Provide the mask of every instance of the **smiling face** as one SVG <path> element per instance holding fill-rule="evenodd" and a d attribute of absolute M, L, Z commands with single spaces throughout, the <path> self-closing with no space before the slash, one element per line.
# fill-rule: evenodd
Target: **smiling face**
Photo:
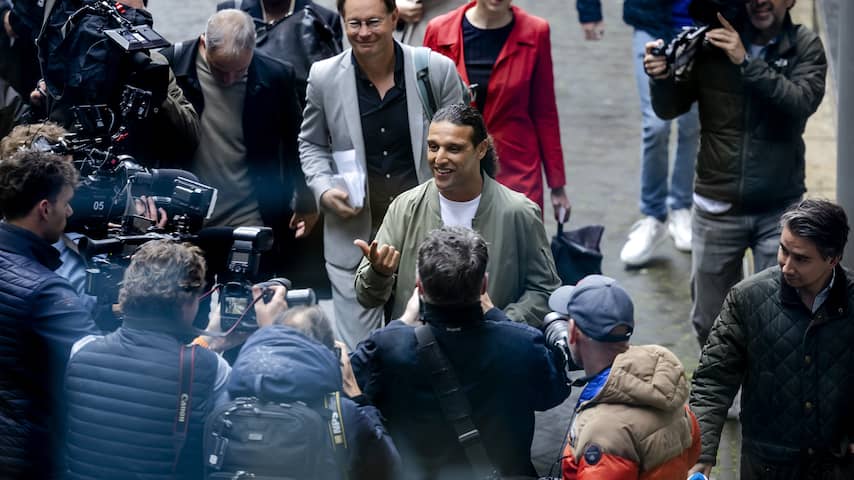
<path fill-rule="evenodd" d="M 781 234 L 780 245 L 778 252 L 778 261 L 786 283 L 796 289 L 803 289 L 813 294 L 820 292 L 828 282 L 836 265 L 839 261 L 839 257 L 824 258 L 813 241 L 795 235 L 788 227 L 784 227 Z"/>
<path fill-rule="evenodd" d="M 795 0 L 749 0 L 746 4 L 747 11 L 752 24 L 759 32 L 777 32 L 781 27 L 788 11 L 794 4 Z"/>
<path fill-rule="evenodd" d="M 471 143 L 474 131 L 472 127 L 459 125 L 446 121 L 438 121 L 430 124 L 427 139 L 427 158 L 436 186 L 444 197 L 452 201 L 463 202 L 472 200 L 482 193 L 483 182 L 480 169 L 480 161 L 485 156 L 488 144 L 486 140 L 476 146 Z"/>
<path fill-rule="evenodd" d="M 384 55 L 393 49 L 393 32 L 398 20 L 398 12 L 396 8 L 390 13 L 387 9 L 385 3 L 381 0 L 347 0 L 343 7 L 343 18 L 345 30 L 350 44 L 357 58 L 366 58 Z"/>

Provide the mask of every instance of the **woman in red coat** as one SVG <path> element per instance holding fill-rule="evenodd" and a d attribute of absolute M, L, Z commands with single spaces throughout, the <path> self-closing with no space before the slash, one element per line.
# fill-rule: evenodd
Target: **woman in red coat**
<path fill-rule="evenodd" d="M 565 176 L 554 87 L 549 25 L 545 20 L 529 14 L 511 4 L 512 0 L 476 0 L 428 22 L 424 45 L 451 58 L 456 64 L 458 72 L 467 84 L 474 85 L 475 104 L 485 118 L 488 130 L 494 139 L 500 165 L 497 180 L 508 187 L 524 194 L 543 208 L 542 168 L 544 168 L 556 219 L 564 222 L 569 215 L 570 204 L 565 191 Z M 563 207 L 566 213 L 559 219 L 559 213 Z"/>

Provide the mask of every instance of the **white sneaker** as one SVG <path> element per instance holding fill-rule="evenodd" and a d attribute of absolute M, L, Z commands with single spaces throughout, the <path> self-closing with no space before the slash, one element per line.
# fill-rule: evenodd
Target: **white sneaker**
<path fill-rule="evenodd" d="M 621 251 L 620 258 L 626 265 L 634 267 L 642 266 L 648 262 L 657 246 L 664 240 L 666 235 L 664 223 L 651 216 L 648 216 L 636 222 L 635 222 L 629 234 L 628 239 Z"/>
<path fill-rule="evenodd" d="M 670 235 L 673 238 L 676 249 L 683 252 L 691 252 L 692 231 L 691 226 L 691 209 L 678 209 L 670 212 L 668 227 Z"/>

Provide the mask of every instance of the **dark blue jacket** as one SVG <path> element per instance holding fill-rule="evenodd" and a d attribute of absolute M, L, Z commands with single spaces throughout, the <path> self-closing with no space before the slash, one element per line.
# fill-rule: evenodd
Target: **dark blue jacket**
<path fill-rule="evenodd" d="M 501 309 L 491 309 L 484 318 L 479 303 L 470 307 L 441 309 L 426 304 L 424 317 L 431 326 L 437 341 L 455 370 L 457 378 L 471 405 L 473 422 L 479 429 L 482 442 L 491 461 L 503 476 L 537 476 L 529 457 L 534 430 L 534 412 L 546 410 L 559 404 L 568 396 L 569 390 L 559 364 L 546 347 L 541 332 L 527 325 L 508 321 Z M 417 342 L 413 327 L 395 321 L 375 332 L 352 353 L 351 362 L 358 382 L 364 393 L 383 413 L 408 471 L 406 478 L 432 478 L 451 479 L 472 478 L 471 470 L 451 425 L 442 414 L 432 386 L 429 372 L 418 362 L 416 352 Z"/>
<path fill-rule="evenodd" d="M 623 4 L 623 19 L 625 23 L 639 30 L 643 30 L 656 38 L 661 38 L 667 41 L 673 37 L 674 31 L 672 16 L 673 0 L 625 0 Z M 577 7 L 580 22 L 585 23 L 602 21 L 603 19 L 600 0 L 577 0 Z"/>
<path fill-rule="evenodd" d="M 216 403 L 215 389 L 220 368 L 220 361 L 215 353 L 198 346 L 192 348 L 192 382 L 187 410 L 189 414 L 188 433 L 178 458 L 175 429 L 181 371 L 181 348 L 187 339 L 157 328 L 149 322 L 125 321 L 124 326 L 104 337 L 94 337 L 78 349 L 70 359 L 66 379 L 67 411 L 66 464 L 68 480 L 92 480 L 129 478 L 152 480 L 195 480 L 201 478 L 203 463 L 203 432 L 205 419 Z"/>
<path fill-rule="evenodd" d="M 287 326 L 273 326 L 259 329 L 246 341 L 234 365 L 228 386 L 229 395 L 233 398 L 253 396 L 266 401 L 286 402 L 301 401 L 309 405 L 317 405 L 326 394 L 341 390 L 342 384 L 339 361 L 330 349 Z M 342 397 L 342 413 L 349 458 L 349 479 L 399 479 L 398 473 L 400 460 L 394 444 L 383 426 L 379 412 L 372 405 L 359 405 L 350 399 Z"/>
<path fill-rule="evenodd" d="M 59 252 L 47 242 L 29 231 L 0 221 L 0 470 L 4 479 L 47 478 L 55 465 L 50 457 L 62 449 L 57 433 L 61 431 L 61 384 L 69 353 L 74 342 L 87 335 L 97 333 L 96 327 L 87 310 L 70 284 L 53 271 L 60 265 Z"/>

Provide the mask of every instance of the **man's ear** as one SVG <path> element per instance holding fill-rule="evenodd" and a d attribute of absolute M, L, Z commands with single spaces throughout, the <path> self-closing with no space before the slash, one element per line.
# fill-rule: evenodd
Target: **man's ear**
<path fill-rule="evenodd" d="M 49 217 L 51 209 L 54 207 L 49 200 L 43 199 L 36 205 L 36 209 L 38 213 L 40 220 L 44 220 L 46 221 Z"/>
<path fill-rule="evenodd" d="M 573 319 L 570 318 L 568 325 L 568 340 L 570 344 L 574 344 L 578 343 L 580 333 Z"/>
<path fill-rule="evenodd" d="M 842 256 L 838 256 L 830 259 L 830 264 L 831 268 L 835 268 L 840 262 L 842 258 Z"/>
<path fill-rule="evenodd" d="M 417 275 L 416 278 L 416 285 L 418 292 L 419 295 L 422 296 L 424 295 L 424 289 L 420 279 Z"/>
<path fill-rule="evenodd" d="M 485 273 L 484 276 L 481 288 L 480 294 L 482 295 L 486 293 L 488 289 L 488 273 Z"/>
<path fill-rule="evenodd" d="M 485 157 L 489 147 L 489 140 L 488 138 L 479 143 L 475 149 L 476 154 L 479 161 Z"/>

